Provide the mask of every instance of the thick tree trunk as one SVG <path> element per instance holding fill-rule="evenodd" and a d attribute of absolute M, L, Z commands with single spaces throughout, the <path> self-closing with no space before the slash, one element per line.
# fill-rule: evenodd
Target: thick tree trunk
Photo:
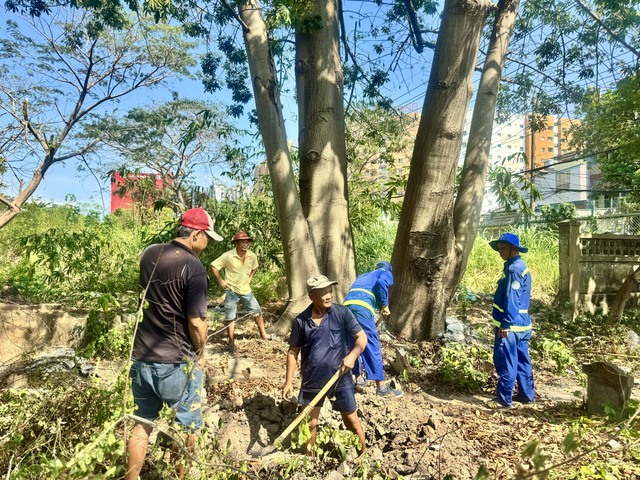
<path fill-rule="evenodd" d="M 497 96 L 506 55 L 512 31 L 516 20 L 519 0 L 499 0 L 492 33 L 477 93 L 459 189 L 455 203 L 453 216 L 455 236 L 460 246 L 461 254 L 458 258 L 460 263 L 454 270 L 456 274 L 452 284 L 458 285 L 462 279 L 478 230 L 487 175 L 489 153 L 491 142 Z"/>
<path fill-rule="evenodd" d="M 619 324 L 623 314 L 626 303 L 633 292 L 637 291 L 640 280 L 640 266 L 635 271 L 626 278 L 623 284 L 617 293 L 612 304 L 608 317 L 608 324 L 610 325 Z"/>
<path fill-rule="evenodd" d="M 269 171 L 272 183 L 276 210 L 282 239 L 289 294 L 289 301 L 285 312 L 272 328 L 277 333 L 285 333 L 289 330 L 292 319 L 309 304 L 306 288 L 306 280 L 319 272 L 312 240 L 296 188 L 280 101 L 280 95 L 275 73 L 274 61 L 269 44 L 267 27 L 262 16 L 258 2 L 254 0 L 238 0 L 239 18 L 244 22 L 244 38 L 255 99 L 260 131 L 264 143 Z"/>
<path fill-rule="evenodd" d="M 486 0 L 446 0 L 420 123 L 411 162 L 411 166 L 392 259 L 394 270 L 395 284 L 391 292 L 391 309 L 394 313 L 389 322 L 391 329 L 407 338 L 418 340 L 433 338 L 443 331 L 446 309 L 455 288 L 456 267 L 460 265 L 461 249 L 455 238 L 453 227 L 453 203 L 456 168 L 460 151 L 465 116 L 472 93 L 472 78 L 478 51 L 480 37 L 490 2 Z"/>
<path fill-rule="evenodd" d="M 302 206 L 314 243 L 321 273 L 340 282 L 336 288 L 337 300 L 341 301 L 355 277 L 355 258 L 348 206 L 344 108 L 343 103 L 343 77 L 339 49 L 339 21 L 337 0 L 313 0 L 313 14 L 321 18 L 320 27 L 315 27 L 315 22 L 299 22 L 296 34 L 296 77 L 299 112 L 300 188 Z"/>

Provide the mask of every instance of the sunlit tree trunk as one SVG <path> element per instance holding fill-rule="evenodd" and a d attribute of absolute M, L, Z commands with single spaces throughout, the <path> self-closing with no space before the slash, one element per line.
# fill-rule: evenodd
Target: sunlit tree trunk
<path fill-rule="evenodd" d="M 288 146 L 280 99 L 280 94 L 276 78 L 274 60 L 269 46 L 268 31 L 257 1 L 238 0 L 239 18 L 243 21 L 244 37 L 260 130 L 267 157 L 267 162 L 272 183 L 276 211 L 282 239 L 289 294 L 289 302 L 284 313 L 273 327 L 277 333 L 286 333 L 293 318 L 309 304 L 306 288 L 306 279 L 318 272 L 318 266 L 308 225 L 304 215 L 296 187 Z"/>
<path fill-rule="evenodd" d="M 499 0 L 493 28 L 475 102 L 459 189 L 456 197 L 453 214 L 455 237 L 460 246 L 459 264 L 454 270 L 453 285 L 458 285 L 462 279 L 478 230 L 481 213 L 489 161 L 489 156 L 498 91 L 511 34 L 517 17 L 519 0 Z"/>
<path fill-rule="evenodd" d="M 627 277 L 617 293 L 612 304 L 608 317 L 608 325 L 620 324 L 626 303 L 633 292 L 637 291 L 638 287 L 640 284 L 640 267 L 638 267 Z"/>
<path fill-rule="evenodd" d="M 461 248 L 455 237 L 453 221 L 453 205 L 456 168 L 460 152 L 465 115 L 473 92 L 472 79 L 478 52 L 480 37 L 490 2 L 485 0 L 446 0 L 424 104 L 411 162 L 411 166 L 392 259 L 394 270 L 395 284 L 391 291 L 391 316 L 389 322 L 391 329 L 407 338 L 418 340 L 436 337 L 443 330 L 446 310 L 455 288 L 456 269 L 460 266 Z"/>
<path fill-rule="evenodd" d="M 321 273 L 340 282 L 336 288 L 337 300 L 341 301 L 355 277 L 355 259 L 348 204 L 344 109 L 343 102 L 343 75 L 339 50 L 339 21 L 337 0 L 313 0 L 312 15 L 317 15 L 319 22 L 298 22 L 296 34 L 296 77 L 299 120 L 300 176 L 300 191 L 303 210 L 309 224 L 309 230 L 313 238 Z"/>

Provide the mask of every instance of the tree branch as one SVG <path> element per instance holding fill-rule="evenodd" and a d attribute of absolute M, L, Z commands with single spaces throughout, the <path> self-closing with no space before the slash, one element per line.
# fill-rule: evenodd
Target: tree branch
<path fill-rule="evenodd" d="M 410 22 L 410 28 L 414 35 L 415 40 L 414 47 L 417 53 L 421 54 L 424 50 L 424 42 L 422 37 L 421 30 L 419 25 L 415 8 L 411 0 L 404 0 L 404 5 L 405 5 Z"/>
<path fill-rule="evenodd" d="M 575 0 L 576 4 L 586 13 L 599 25 L 615 40 L 626 48 L 637 57 L 640 57 L 640 53 L 634 47 L 627 43 L 625 39 L 611 30 L 605 23 L 605 22 L 594 13 L 580 0 Z"/>

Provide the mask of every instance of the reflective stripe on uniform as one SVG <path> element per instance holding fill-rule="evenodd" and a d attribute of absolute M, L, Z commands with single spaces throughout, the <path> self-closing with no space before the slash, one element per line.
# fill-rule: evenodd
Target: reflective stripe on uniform
<path fill-rule="evenodd" d="M 507 330 L 515 332 L 522 332 L 527 331 L 532 329 L 532 325 L 523 326 L 511 325 Z M 494 327 L 501 328 L 501 324 L 498 320 L 493 320 Z"/>
<path fill-rule="evenodd" d="M 371 305 L 361 300 L 348 300 L 343 303 L 344 306 L 354 305 L 363 307 L 368 309 L 375 317 L 376 313 L 375 311 Z"/>
<path fill-rule="evenodd" d="M 498 306 L 498 305 L 494 303 L 493 305 L 494 309 L 495 307 L 499 312 L 504 313 L 504 310 Z"/>
<path fill-rule="evenodd" d="M 375 300 L 375 296 L 371 291 L 361 288 L 353 288 L 351 289 L 350 289 L 349 293 L 352 292 L 363 292 L 368 294 L 374 298 Z"/>
<path fill-rule="evenodd" d="M 528 269 L 529 268 L 525 268 L 521 275 L 524 276 L 529 272 Z"/>

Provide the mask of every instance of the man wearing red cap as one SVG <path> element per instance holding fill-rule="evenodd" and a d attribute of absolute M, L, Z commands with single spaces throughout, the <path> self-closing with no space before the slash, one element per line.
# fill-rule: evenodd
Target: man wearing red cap
<path fill-rule="evenodd" d="M 250 283 L 258 268 L 257 256 L 247 248 L 253 240 L 245 231 L 238 231 L 232 240 L 234 248 L 226 252 L 211 263 L 210 267 L 221 288 L 226 291 L 224 304 L 225 308 L 225 319 L 228 323 L 227 329 L 229 340 L 229 347 L 232 352 L 235 348 L 234 337 L 234 326 L 237 316 L 237 307 L 240 302 L 253 316 L 259 332 L 260 338 L 267 339 L 261 308 L 251 290 Z M 220 271 L 225 269 L 225 279 L 221 276 Z"/>
<path fill-rule="evenodd" d="M 191 448 L 195 446 L 195 433 L 202 425 L 201 399 L 203 356 L 207 335 L 207 305 L 208 281 L 206 269 L 198 259 L 211 240 L 223 240 L 213 229 L 213 221 L 207 212 L 199 207 L 183 212 L 175 239 L 169 243 L 152 245 L 146 248 L 140 260 L 140 286 L 143 292 L 142 301 L 146 306 L 142 311 L 143 319 L 138 323 L 134 341 L 130 373 L 137 420 L 127 445 L 128 457 L 126 480 L 137 479 L 143 465 L 153 424 L 164 404 L 168 404 L 174 412 L 176 422 L 185 436 L 185 444 Z M 180 479 L 184 473 L 184 466 L 176 465 L 176 472 Z"/>

